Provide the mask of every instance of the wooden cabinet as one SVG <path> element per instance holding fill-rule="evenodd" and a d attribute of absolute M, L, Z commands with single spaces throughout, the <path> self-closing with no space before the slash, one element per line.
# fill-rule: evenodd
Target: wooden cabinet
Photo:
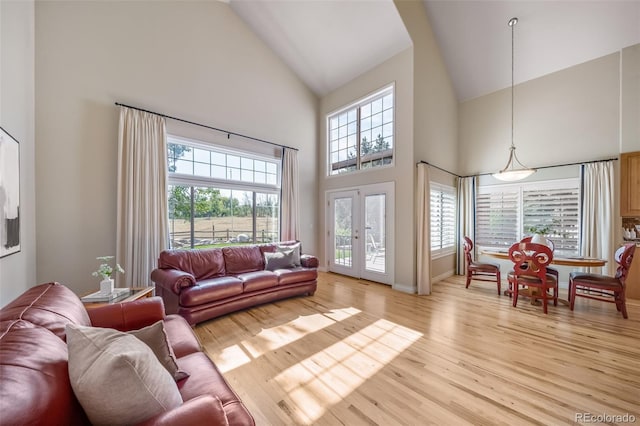
<path fill-rule="evenodd" d="M 625 294 L 627 299 L 640 299 L 640 245 L 636 244 L 636 251 L 627 277 L 626 284 Z"/>
<path fill-rule="evenodd" d="M 621 181 L 620 208 L 621 216 L 625 217 L 640 216 L 640 151 L 621 154 Z"/>

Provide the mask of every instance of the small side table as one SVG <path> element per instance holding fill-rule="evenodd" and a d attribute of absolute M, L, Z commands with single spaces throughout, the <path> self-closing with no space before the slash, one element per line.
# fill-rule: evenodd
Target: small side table
<path fill-rule="evenodd" d="M 154 292 L 155 287 L 137 287 L 129 288 L 127 292 L 113 299 L 108 301 L 92 302 L 87 302 L 83 301 L 83 304 L 86 309 L 90 309 L 105 305 L 118 303 L 129 302 L 145 298 L 152 297 Z"/>

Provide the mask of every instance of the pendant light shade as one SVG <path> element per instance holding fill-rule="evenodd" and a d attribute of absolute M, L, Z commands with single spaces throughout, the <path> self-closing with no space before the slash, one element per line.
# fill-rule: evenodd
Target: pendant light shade
<path fill-rule="evenodd" d="M 511 74 L 511 143 L 509 157 L 507 164 L 501 171 L 492 174 L 494 178 L 504 181 L 515 181 L 523 179 L 533 174 L 536 170 L 524 166 L 518 159 L 515 152 L 516 148 L 514 144 L 514 27 L 517 23 L 518 19 L 514 17 L 509 20 L 508 24 L 511 29 L 511 39 L 512 43 L 511 56 L 512 61 Z"/>

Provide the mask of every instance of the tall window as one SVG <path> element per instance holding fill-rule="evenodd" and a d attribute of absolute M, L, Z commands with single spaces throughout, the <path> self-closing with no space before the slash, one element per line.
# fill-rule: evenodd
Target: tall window
<path fill-rule="evenodd" d="M 328 121 L 329 169 L 330 175 L 352 172 L 358 170 L 382 166 L 391 164 L 393 160 L 394 128 L 394 90 L 392 86 L 343 109 L 327 117 Z"/>
<path fill-rule="evenodd" d="M 168 161 L 169 183 L 168 191 L 170 248 L 199 248 L 278 241 L 279 237 L 280 195 L 280 166 L 279 159 L 230 150 L 176 137 L 168 136 Z"/>
<path fill-rule="evenodd" d="M 579 179 L 569 179 L 556 181 L 479 187 L 476 203 L 476 244 L 480 246 L 506 249 L 512 244 L 527 235 L 531 235 L 531 227 L 547 226 L 550 230 L 547 235 L 554 243 L 555 251 L 567 255 L 579 255 L 580 205 Z"/>
<path fill-rule="evenodd" d="M 431 231 L 431 252 L 433 257 L 454 253 L 455 246 L 455 223 L 456 219 L 455 208 L 455 188 L 431 182 L 430 187 Z"/>

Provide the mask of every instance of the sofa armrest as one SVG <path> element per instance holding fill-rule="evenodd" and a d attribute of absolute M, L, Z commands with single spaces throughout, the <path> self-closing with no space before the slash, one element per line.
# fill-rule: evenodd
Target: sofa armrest
<path fill-rule="evenodd" d="M 301 255 L 300 259 L 301 263 L 301 266 L 308 268 L 317 268 L 319 264 L 319 262 L 318 258 L 312 255 L 308 255 L 304 254 L 306 255 Z"/>
<path fill-rule="evenodd" d="M 116 303 L 93 308 L 87 310 L 91 323 L 94 327 L 113 328 L 122 331 L 126 331 L 138 329 L 152 324 L 165 318 L 164 304 L 162 298 L 158 297 L 151 297 L 130 302 Z"/>
<path fill-rule="evenodd" d="M 203 395 L 184 402 L 182 405 L 171 410 L 162 413 L 149 419 L 144 422 L 139 424 L 139 426 L 172 426 L 176 425 L 185 426 L 216 425 L 229 425 L 226 415 L 220 400 L 216 397 L 209 395 Z"/>
<path fill-rule="evenodd" d="M 177 295 L 180 293 L 181 288 L 192 286 L 196 284 L 196 280 L 194 276 L 187 272 L 174 269 L 158 269 L 153 270 L 151 274 L 151 280 L 158 286 L 162 286 L 163 288 L 171 291 Z"/>

